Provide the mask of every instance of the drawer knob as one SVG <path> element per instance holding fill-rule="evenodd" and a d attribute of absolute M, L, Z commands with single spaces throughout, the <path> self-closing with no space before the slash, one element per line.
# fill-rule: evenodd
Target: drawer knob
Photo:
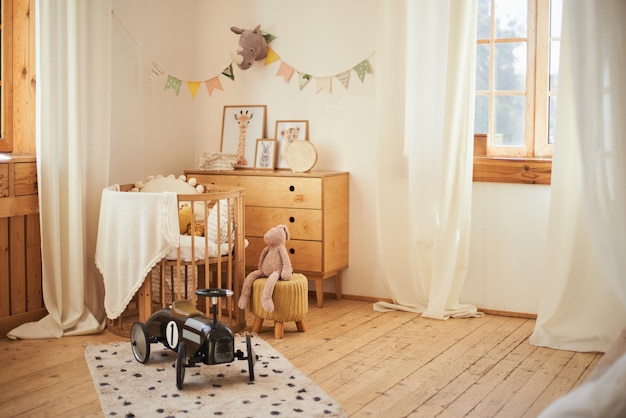
<path fill-rule="evenodd" d="M 290 187 L 289 185 L 289 189 L 291 192 L 295 191 L 295 186 L 291 185 Z"/>
<path fill-rule="evenodd" d="M 294 248 L 290 248 L 289 251 L 290 254 L 295 254 L 295 250 Z"/>
<path fill-rule="evenodd" d="M 295 221 L 295 219 L 293 216 L 289 218 L 289 221 L 292 223 L 296 222 Z"/>

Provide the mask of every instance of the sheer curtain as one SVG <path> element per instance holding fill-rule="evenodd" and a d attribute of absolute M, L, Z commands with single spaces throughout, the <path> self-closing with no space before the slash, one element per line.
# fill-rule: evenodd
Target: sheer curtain
<path fill-rule="evenodd" d="M 42 256 L 44 302 L 49 314 L 40 321 L 24 324 L 8 333 L 10 338 L 52 338 L 66 335 L 96 333 L 104 328 L 105 322 L 102 282 L 94 262 L 100 194 L 108 182 L 109 171 L 110 115 L 110 28 L 111 0 L 86 1 L 76 0 L 39 0 L 36 5 L 37 35 L 37 154 Z"/>
<path fill-rule="evenodd" d="M 547 287 L 543 295 L 535 329 L 530 339 L 532 344 L 576 351 L 607 351 L 626 324 L 626 42 L 626 2 L 619 0 L 592 2 L 584 0 L 569 0 L 563 3 L 563 25 L 559 80 L 559 91 L 548 238 L 549 248 L 547 271 Z"/>
<path fill-rule="evenodd" d="M 377 55 L 381 64 L 377 71 L 379 79 L 378 107 L 379 147 L 378 183 L 377 187 L 379 251 L 385 275 L 384 282 L 395 303 L 378 302 L 373 307 L 377 310 L 399 309 L 420 313 L 426 317 L 441 319 L 482 315 L 473 306 L 461 304 L 459 299 L 467 270 L 471 204 L 476 22 L 476 0 L 424 0 L 397 2 L 381 1 Z"/>

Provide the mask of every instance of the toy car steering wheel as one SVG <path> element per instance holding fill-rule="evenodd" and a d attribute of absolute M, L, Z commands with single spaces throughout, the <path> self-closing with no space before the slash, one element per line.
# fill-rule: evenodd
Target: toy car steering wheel
<path fill-rule="evenodd" d="M 232 296 L 234 292 L 233 291 L 229 289 L 211 288 L 206 288 L 204 289 L 198 289 L 194 292 L 200 296 L 215 297 L 225 297 Z"/>

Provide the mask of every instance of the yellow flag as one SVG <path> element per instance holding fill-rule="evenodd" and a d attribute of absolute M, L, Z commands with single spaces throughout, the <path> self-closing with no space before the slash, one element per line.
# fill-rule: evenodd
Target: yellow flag
<path fill-rule="evenodd" d="M 193 99 L 195 96 L 196 95 L 200 85 L 200 82 L 196 82 L 196 81 L 193 82 L 189 81 L 187 83 Z"/>
<path fill-rule="evenodd" d="M 264 62 L 264 65 L 267 65 L 272 63 L 276 61 L 280 58 L 273 49 L 269 48 L 268 51 L 268 53 Z"/>

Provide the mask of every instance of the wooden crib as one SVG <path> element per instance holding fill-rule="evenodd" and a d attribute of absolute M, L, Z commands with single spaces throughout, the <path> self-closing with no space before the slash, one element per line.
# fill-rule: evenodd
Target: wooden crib
<path fill-rule="evenodd" d="M 145 323 L 149 316 L 157 309 L 169 306 L 174 300 L 187 299 L 208 316 L 212 315 L 210 303 L 194 293 L 197 288 L 225 288 L 233 290 L 234 296 L 219 300 L 218 312 L 220 321 L 226 324 L 235 332 L 245 329 L 245 312 L 237 307 L 237 303 L 245 275 L 245 249 L 247 245 L 245 238 L 245 219 L 244 188 L 227 185 L 211 184 L 201 186 L 205 189 L 201 193 L 177 194 L 179 212 L 180 236 L 179 246 L 167 254 L 150 272 L 122 315 L 114 319 L 108 319 L 108 329 L 119 335 L 128 336 L 133 322 L 137 319 Z M 118 189 L 122 192 L 137 191 L 135 185 L 123 185 Z"/>

